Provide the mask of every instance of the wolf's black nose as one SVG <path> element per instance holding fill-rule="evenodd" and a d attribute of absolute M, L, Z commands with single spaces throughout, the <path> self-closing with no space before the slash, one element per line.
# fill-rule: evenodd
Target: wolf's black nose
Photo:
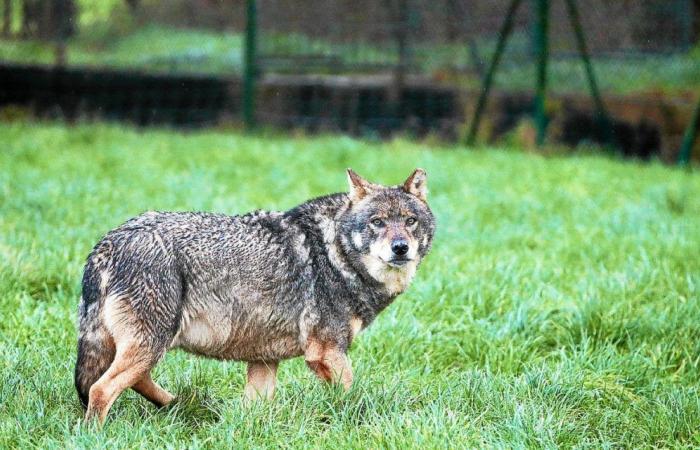
<path fill-rule="evenodd" d="M 407 254 L 409 249 L 408 243 L 404 240 L 396 240 L 392 242 L 391 247 L 393 253 L 398 256 L 403 256 Z"/>

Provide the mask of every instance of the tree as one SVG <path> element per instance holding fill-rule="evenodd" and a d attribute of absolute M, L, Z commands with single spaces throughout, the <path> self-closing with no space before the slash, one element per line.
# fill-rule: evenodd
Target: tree
<path fill-rule="evenodd" d="M 2 33 L 4 37 L 11 37 L 12 11 L 12 0 L 3 0 L 3 22 Z"/>
<path fill-rule="evenodd" d="M 33 38 L 50 41 L 58 41 L 65 40 L 74 34 L 77 11 L 75 0 L 22 0 L 22 23 L 21 36 L 27 38 Z"/>

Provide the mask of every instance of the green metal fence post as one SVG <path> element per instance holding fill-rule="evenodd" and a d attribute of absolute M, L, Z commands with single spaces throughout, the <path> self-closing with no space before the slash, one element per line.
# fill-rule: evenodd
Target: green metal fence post
<path fill-rule="evenodd" d="M 693 147 L 697 134 L 698 123 L 700 120 L 700 99 L 699 99 L 692 116 L 691 121 L 686 129 L 679 154 L 678 163 L 680 165 L 685 165 L 689 164 Z"/>
<path fill-rule="evenodd" d="M 537 137 L 536 142 L 538 146 L 544 143 L 546 133 L 547 121 L 545 106 L 547 81 L 548 43 L 549 0 L 534 0 L 536 3 L 536 15 L 534 35 L 534 41 L 538 64 L 537 71 L 537 79 L 535 105 L 535 118 L 537 133 Z"/>
<path fill-rule="evenodd" d="M 244 60 L 243 89 L 243 116 L 245 127 L 249 130 L 253 129 L 256 125 L 255 116 L 255 96 L 257 72 L 256 38 L 257 32 L 257 19 L 256 0 L 246 0 L 246 7 L 245 49 Z"/>
<path fill-rule="evenodd" d="M 466 145 L 472 145 L 474 144 L 481 119 L 492 85 L 494 75 L 501 58 L 508 37 L 512 30 L 516 13 L 522 0 L 513 0 L 510 5 L 505 19 L 499 31 L 498 39 L 495 51 L 490 63 L 486 74 L 484 78 L 482 88 L 477 103 L 472 121 L 465 141 Z"/>
<path fill-rule="evenodd" d="M 612 132 L 608 115 L 600 93 L 588 50 L 577 7 L 576 0 L 566 0 L 566 4 L 570 21 L 575 34 L 579 55 L 583 62 L 591 94 L 595 104 L 597 120 L 599 125 L 602 129 L 606 144 L 612 144 Z"/>

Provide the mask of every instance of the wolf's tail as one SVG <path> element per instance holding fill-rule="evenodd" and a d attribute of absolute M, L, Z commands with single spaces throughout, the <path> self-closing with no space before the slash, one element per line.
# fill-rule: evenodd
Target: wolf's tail
<path fill-rule="evenodd" d="M 104 325 L 97 311 L 99 305 L 93 305 L 92 311 L 88 312 L 82 299 L 80 309 L 81 307 L 77 360 L 75 370 L 75 385 L 78 395 L 83 407 L 87 407 L 90 388 L 108 369 L 115 357 L 115 346 L 112 337 Z"/>

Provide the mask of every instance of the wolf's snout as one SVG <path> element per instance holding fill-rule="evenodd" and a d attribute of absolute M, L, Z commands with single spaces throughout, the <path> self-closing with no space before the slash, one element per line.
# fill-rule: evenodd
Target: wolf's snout
<path fill-rule="evenodd" d="M 409 246 L 407 241 L 403 239 L 400 239 L 392 241 L 391 248 L 394 255 L 403 257 L 407 254 L 409 250 Z"/>

